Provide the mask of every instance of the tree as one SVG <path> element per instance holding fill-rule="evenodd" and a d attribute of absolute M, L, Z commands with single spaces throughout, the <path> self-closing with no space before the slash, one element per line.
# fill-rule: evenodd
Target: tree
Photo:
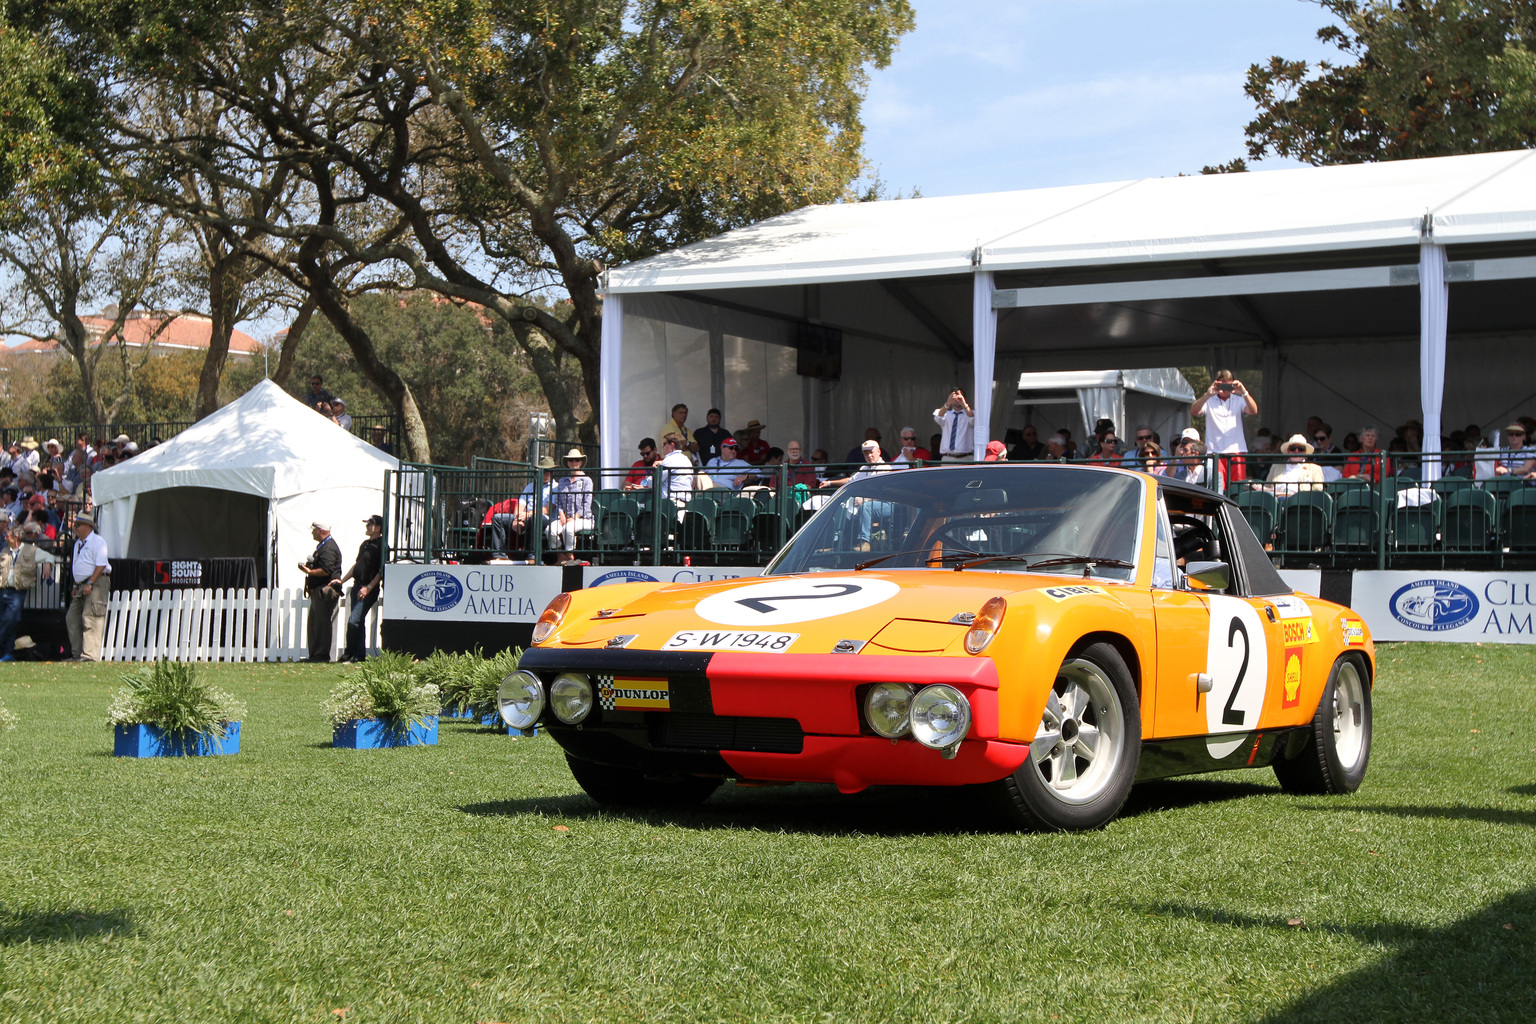
<path fill-rule="evenodd" d="M 1248 156 L 1255 161 L 1271 154 L 1317 165 L 1362 162 L 1528 148 L 1536 144 L 1536 0 L 1316 0 L 1341 23 L 1320 29 L 1318 38 L 1335 44 L 1349 59 L 1345 63 L 1320 62 L 1315 69 L 1306 62 L 1274 57 L 1249 69 L 1245 91 L 1261 112 L 1246 128 Z M 1208 171 L 1244 168 L 1230 165 Z"/>
<path fill-rule="evenodd" d="M 396 267 L 402 283 L 479 305 L 503 321 L 538 375 L 561 434 L 595 440 L 603 269 L 809 203 L 839 200 L 861 169 L 859 108 L 869 66 L 883 66 L 913 19 L 907 0 L 432 0 L 320 0 L 307 4 L 205 3 L 194 7 L 165 0 L 77 0 L 27 5 L 23 27 L 47 33 L 81 79 L 95 84 L 97 103 L 87 118 L 110 124 L 110 159 L 127 161 L 140 181 L 191 162 L 214 168 L 249 187 L 251 149 L 217 134 L 158 139 L 114 102 L 114 83 L 171 84 L 206 94 L 249 118 L 271 140 L 260 159 L 288 161 L 314 191 L 312 206 L 260 224 L 270 236 L 320 244 L 293 261 L 322 314 L 349 336 L 346 298 L 331 287 L 319 256 L 334 254 L 343 264 Z M 392 224 L 358 231 L 347 213 L 381 203 L 392 211 Z M 252 218 L 206 215 L 231 238 Z M 553 312 L 532 299 L 552 287 L 570 300 Z M 583 385 L 573 401 L 562 387 L 572 360 Z"/>

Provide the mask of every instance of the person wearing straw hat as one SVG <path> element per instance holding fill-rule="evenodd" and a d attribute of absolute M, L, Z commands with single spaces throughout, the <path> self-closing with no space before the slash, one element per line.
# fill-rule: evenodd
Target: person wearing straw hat
<path fill-rule="evenodd" d="M 568 473 L 555 484 L 550 504 L 551 514 L 547 534 L 551 550 L 560 552 L 558 563 L 565 564 L 575 560 L 576 537 L 579 532 L 593 528 L 592 508 L 593 482 L 583 471 L 586 455 L 578 448 L 572 447 L 563 458 Z"/>
<path fill-rule="evenodd" d="M 1265 483 L 1252 485 L 1254 489 L 1264 489 L 1272 491 L 1277 497 L 1283 500 L 1303 490 L 1321 490 L 1325 481 L 1321 467 L 1306 460 L 1315 450 L 1304 435 L 1298 433 L 1290 437 L 1282 447 L 1282 453 L 1287 456 L 1286 462 L 1272 466 Z"/>
<path fill-rule="evenodd" d="M 72 560 L 73 594 L 66 615 L 66 625 L 74 661 L 99 661 L 101 654 L 108 598 L 110 591 L 110 563 L 106 542 L 97 531 L 94 517 L 86 512 L 76 516 L 72 528 L 76 538 Z"/>

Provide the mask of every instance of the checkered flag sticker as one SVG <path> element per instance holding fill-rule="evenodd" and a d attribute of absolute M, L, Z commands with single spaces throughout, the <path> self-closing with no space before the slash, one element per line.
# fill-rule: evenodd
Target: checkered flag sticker
<path fill-rule="evenodd" d="M 599 705 L 602 709 L 610 711 L 615 710 L 614 675 L 597 675 L 597 684 Z"/>

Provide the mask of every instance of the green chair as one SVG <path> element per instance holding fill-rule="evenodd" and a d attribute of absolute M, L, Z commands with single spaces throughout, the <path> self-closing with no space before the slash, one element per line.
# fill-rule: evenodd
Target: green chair
<path fill-rule="evenodd" d="M 1462 477 L 1443 477 L 1433 482 L 1432 489 L 1443 499 L 1447 499 L 1457 492 L 1471 488 L 1472 480 Z"/>
<path fill-rule="evenodd" d="M 729 509 L 718 512 L 713 529 L 713 543 L 716 550 L 739 551 L 750 544 L 752 537 L 752 519 L 739 511 Z"/>
<path fill-rule="evenodd" d="M 1504 544 L 1513 552 L 1536 552 L 1536 488 L 1527 486 L 1509 493 L 1508 504 L 1503 518 Z"/>
<path fill-rule="evenodd" d="M 1398 508 L 1394 510 L 1392 545 L 1401 550 L 1432 550 L 1438 544 L 1441 508 L 1442 502 L 1437 498 L 1428 504 Z"/>
<path fill-rule="evenodd" d="M 1271 544 L 1279 516 L 1279 501 L 1272 492 L 1264 491 L 1243 490 L 1236 495 L 1236 504 L 1261 544 Z"/>
<path fill-rule="evenodd" d="M 712 523 L 719 510 L 719 505 L 713 497 L 700 494 L 692 497 L 688 502 L 686 507 L 688 511 L 696 513 Z"/>
<path fill-rule="evenodd" d="M 760 512 L 752 520 L 753 547 L 760 553 L 771 555 L 779 550 L 779 533 L 782 516 L 773 512 Z"/>
<path fill-rule="evenodd" d="M 1442 538 L 1445 549 L 1460 551 L 1487 551 L 1492 549 L 1497 532 L 1498 517 L 1496 500 L 1488 492 L 1470 488 L 1453 490 L 1444 499 Z"/>
<path fill-rule="evenodd" d="M 1333 547 L 1341 551 L 1368 551 L 1376 549 L 1379 535 L 1380 517 L 1379 498 L 1368 488 L 1348 491 L 1340 495 L 1335 505 L 1332 539 Z"/>
<path fill-rule="evenodd" d="M 1283 551 L 1309 552 L 1322 550 L 1326 546 L 1333 517 L 1333 500 L 1326 492 L 1319 490 L 1298 491 L 1284 500 L 1280 513 L 1279 532 Z"/>
<path fill-rule="evenodd" d="M 617 551 L 635 542 L 635 517 L 622 511 L 604 511 L 600 518 L 598 528 L 598 547 L 605 552 Z"/>

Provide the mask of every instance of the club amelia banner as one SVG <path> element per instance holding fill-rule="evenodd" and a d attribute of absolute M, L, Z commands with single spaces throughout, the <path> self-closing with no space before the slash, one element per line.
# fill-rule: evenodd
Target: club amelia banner
<path fill-rule="evenodd" d="M 758 576 L 762 571 L 756 567 L 696 567 L 660 566 L 608 567 L 590 566 L 583 569 L 583 586 L 587 588 L 624 583 L 641 582 L 690 583 L 733 579 Z"/>
<path fill-rule="evenodd" d="M 562 590 L 563 570 L 553 566 L 498 566 L 427 565 L 402 563 L 385 565 L 383 618 L 397 620 L 422 620 L 534 623 L 547 605 Z"/>
<path fill-rule="evenodd" d="M 1351 606 L 1364 617 L 1375 639 L 1384 640 L 1536 644 L 1536 572 L 1466 572 L 1427 570 L 1357 572 L 1353 575 Z"/>

